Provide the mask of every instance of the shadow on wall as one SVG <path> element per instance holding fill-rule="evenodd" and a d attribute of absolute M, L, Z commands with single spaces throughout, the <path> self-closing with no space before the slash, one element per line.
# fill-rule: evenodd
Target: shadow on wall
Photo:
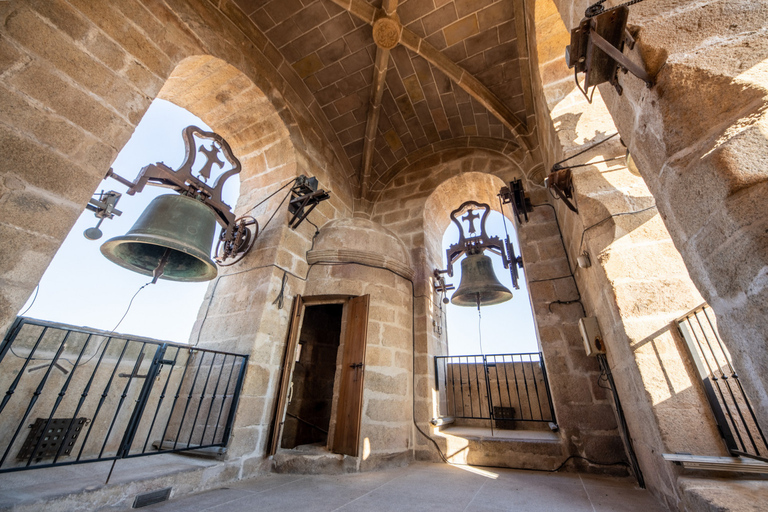
<path fill-rule="evenodd" d="M 641 177 L 632 175 L 627 169 L 625 160 L 621 156 L 625 154 L 625 149 L 617 136 L 583 154 L 568 160 L 563 166 L 573 165 L 580 166 L 572 169 L 574 181 L 576 203 L 579 210 L 579 219 L 583 225 L 576 252 L 580 255 L 587 241 L 595 257 L 617 240 L 638 229 L 657 215 L 654 199 Z M 593 128 L 582 112 L 566 112 L 554 118 L 554 126 L 569 156 L 607 139 L 616 133 L 612 126 L 608 129 Z M 592 129 L 593 135 L 587 136 L 580 133 L 583 124 Z M 566 216 L 576 215 L 567 211 Z M 581 94 L 576 90 L 570 94 Z M 614 158 L 609 162 L 599 163 Z M 595 101 L 601 101 L 598 96 Z"/>

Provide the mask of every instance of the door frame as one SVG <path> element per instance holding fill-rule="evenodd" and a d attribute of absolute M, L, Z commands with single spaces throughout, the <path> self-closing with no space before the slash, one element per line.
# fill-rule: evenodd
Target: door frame
<path fill-rule="evenodd" d="M 330 304 L 342 304 L 343 308 L 341 321 L 340 348 L 346 347 L 347 331 L 346 327 L 349 310 L 349 302 L 357 296 L 346 295 L 325 295 L 303 296 L 297 294 L 294 299 L 286 341 L 280 379 L 271 424 L 266 456 L 271 456 L 275 454 L 279 447 L 282 436 L 288 402 L 288 391 L 293 378 L 293 374 L 295 366 L 300 334 L 303 327 L 304 315 L 307 307 Z M 329 431 L 328 447 L 332 445 L 334 431 Z"/>

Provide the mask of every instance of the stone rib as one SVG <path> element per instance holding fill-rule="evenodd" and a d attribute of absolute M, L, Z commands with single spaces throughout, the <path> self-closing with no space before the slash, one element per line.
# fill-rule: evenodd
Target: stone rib
<path fill-rule="evenodd" d="M 503 102 L 484 85 L 472 75 L 444 55 L 432 45 L 413 32 L 403 27 L 400 42 L 404 46 L 419 55 L 445 74 L 455 83 L 479 102 L 493 115 L 503 123 L 510 131 L 518 136 L 522 146 L 529 150 L 533 150 L 529 140 L 531 134 L 526 124 L 515 116 Z M 377 16 L 376 9 L 362 0 L 330 0 L 355 16 L 369 24 L 373 24 Z"/>

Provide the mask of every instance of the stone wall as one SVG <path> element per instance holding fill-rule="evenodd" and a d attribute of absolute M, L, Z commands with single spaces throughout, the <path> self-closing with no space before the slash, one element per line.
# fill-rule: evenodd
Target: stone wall
<path fill-rule="evenodd" d="M 760 287 L 750 283 L 744 270 L 736 280 L 731 268 L 752 268 L 753 278 L 760 280 L 759 250 L 748 254 L 749 265 L 741 265 L 738 254 L 746 245 L 737 245 L 736 253 L 726 249 L 728 260 L 707 267 L 714 238 L 725 249 L 730 233 L 747 241 L 750 235 L 738 225 L 759 223 L 755 208 L 721 207 L 730 192 L 716 185 L 735 172 L 726 158 L 713 167 L 711 155 L 727 147 L 751 171 L 744 187 L 756 186 L 765 173 L 749 161 L 754 141 L 742 149 L 736 141 L 760 123 L 761 95 L 745 96 L 760 89 L 761 47 L 739 53 L 741 70 L 733 71 L 733 56 L 724 57 L 732 48 L 746 48 L 766 24 L 764 2 L 719 3 L 715 2 L 655 2 L 630 7 L 630 29 L 638 39 L 638 49 L 627 53 L 637 62 L 641 56 L 658 83 L 650 91 L 632 75 L 619 75 L 625 94 L 620 97 L 607 83 L 597 91 L 592 105 L 544 66 L 540 67 L 544 87 L 560 93 L 550 105 L 552 120 L 551 133 L 557 133 L 563 157 L 618 131 L 637 162 L 643 179 L 632 175 L 620 161 L 573 170 L 579 210 L 578 216 L 557 204 L 572 261 L 586 250 L 594 266 L 576 271 L 588 312 L 598 317 L 638 457 L 650 488 L 674 509 L 681 501 L 676 469 L 658 457 L 658 452 L 681 452 L 712 455 L 723 455 L 724 449 L 686 349 L 672 321 L 703 301 L 699 291 L 711 302 L 723 294 L 738 298 L 738 323 L 723 315 L 730 307 L 723 300 L 715 309 L 727 343 L 739 353 L 752 342 L 728 333 L 735 328 L 755 340 L 755 324 L 765 318 L 760 309 Z M 578 24 L 589 2 L 555 2 L 563 23 L 537 23 L 537 41 L 544 48 Z M 616 139 L 569 163 L 582 163 L 621 156 L 625 150 Z M 761 400 L 764 372 L 736 356 L 740 369 L 749 375 L 754 398 Z M 535 9 L 550 12 L 550 1 L 538 0 Z M 715 36 L 729 25 L 727 37 Z M 707 239 L 707 249 L 694 241 Z M 741 105 L 737 108 L 727 107 L 729 100 Z M 727 115 L 711 109 L 727 108 Z"/>
<path fill-rule="evenodd" d="M 697 288 L 717 313 L 719 324 L 763 424 L 768 423 L 768 360 L 764 350 L 755 350 L 755 344 L 766 330 L 766 242 L 765 191 L 768 175 L 765 165 L 765 113 L 768 85 L 764 75 L 768 50 L 764 37 L 768 21 L 768 3 L 762 0 L 687 2 L 666 0 L 639 4 L 630 9 L 629 24 L 639 43 L 630 54 L 635 61 L 642 59 L 656 83 L 650 90 L 629 74 L 619 79 L 625 91 L 621 97 L 608 85 L 599 87 L 609 110 L 657 204 L 663 220 Z M 576 26 L 589 2 L 556 2 L 566 28 Z"/>

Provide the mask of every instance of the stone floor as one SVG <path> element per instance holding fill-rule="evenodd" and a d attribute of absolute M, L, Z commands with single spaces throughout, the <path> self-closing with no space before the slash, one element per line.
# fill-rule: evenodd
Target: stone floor
<path fill-rule="evenodd" d="M 558 511 L 583 512 L 661 512 L 665 510 L 648 491 L 639 489 L 633 480 L 571 473 L 545 473 L 526 471 L 475 468 L 426 463 L 415 463 L 406 467 L 384 471 L 341 475 L 300 475 L 274 474 L 241 482 L 222 488 L 142 508 L 143 511 L 179 512 L 186 511 L 224 511 L 243 512 L 260 510 L 279 511 L 423 511 L 427 510 L 481 512 L 517 511 L 554 512 Z"/>

